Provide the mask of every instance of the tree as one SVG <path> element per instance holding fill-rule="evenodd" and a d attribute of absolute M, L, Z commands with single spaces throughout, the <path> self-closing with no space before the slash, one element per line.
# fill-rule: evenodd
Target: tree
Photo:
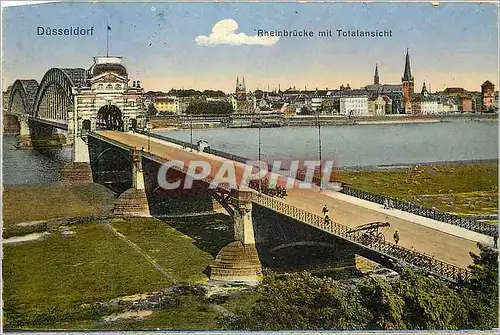
<path fill-rule="evenodd" d="M 469 252 L 474 262 L 469 267 L 471 271 L 471 279 L 466 283 L 466 287 L 462 295 L 468 310 L 468 319 L 465 327 L 471 329 L 490 329 L 498 326 L 498 252 L 491 248 L 478 243 L 478 247 L 480 251 L 479 255 Z"/>
<path fill-rule="evenodd" d="M 228 115 L 233 113 L 233 107 L 229 102 L 225 101 L 206 101 L 202 99 L 195 99 L 191 101 L 186 110 L 186 114 L 197 115 Z"/>
<path fill-rule="evenodd" d="M 364 329 L 369 315 L 368 310 L 363 307 L 358 291 L 330 278 L 317 278 L 306 272 L 299 274 L 292 274 L 287 279 L 266 278 L 259 289 L 260 298 L 250 311 L 241 311 L 231 318 L 226 319 L 223 326 L 232 329 L 265 330 L 300 330 L 341 329 L 345 330 L 352 329 Z"/>
<path fill-rule="evenodd" d="M 399 329 L 407 329 L 404 319 L 404 306 L 405 302 L 403 298 L 395 292 L 392 285 L 392 281 L 388 281 L 383 279 L 372 279 L 374 280 L 364 281 L 360 283 L 360 290 L 367 308 L 372 311 L 372 318 L 366 327 L 369 329 L 382 329 L 386 330 Z"/>
<path fill-rule="evenodd" d="M 403 315 L 403 321 L 407 329 L 458 329 L 462 327 L 463 320 L 466 315 L 465 307 L 458 293 L 451 287 L 441 280 L 426 276 L 422 274 L 417 274 L 408 269 L 403 269 L 400 279 L 393 283 L 393 290 L 404 300 Z"/>
<path fill-rule="evenodd" d="M 148 107 L 148 115 L 153 116 L 157 115 L 158 111 L 152 102 Z"/>

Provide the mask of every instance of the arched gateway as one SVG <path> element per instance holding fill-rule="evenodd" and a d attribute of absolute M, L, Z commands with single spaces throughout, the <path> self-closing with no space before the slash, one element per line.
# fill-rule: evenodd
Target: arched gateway
<path fill-rule="evenodd" d="M 113 105 L 105 105 L 98 110 L 97 117 L 97 123 L 96 125 L 98 129 L 103 130 L 118 130 L 123 131 L 123 119 L 121 110 L 117 106 Z"/>

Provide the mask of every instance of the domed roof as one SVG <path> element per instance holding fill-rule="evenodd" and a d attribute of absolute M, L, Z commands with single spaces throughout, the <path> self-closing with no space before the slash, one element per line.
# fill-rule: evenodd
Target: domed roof
<path fill-rule="evenodd" d="M 121 64 L 121 58 L 115 57 L 95 57 L 94 59 L 95 63 L 91 67 L 89 70 L 89 77 L 95 77 L 107 72 L 112 72 L 120 76 L 128 76 L 126 68 Z"/>

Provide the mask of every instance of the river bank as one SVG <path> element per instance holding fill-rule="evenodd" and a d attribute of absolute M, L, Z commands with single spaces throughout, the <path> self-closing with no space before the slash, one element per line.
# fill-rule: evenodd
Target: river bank
<path fill-rule="evenodd" d="M 153 129 L 158 130 L 187 129 L 236 128 L 252 128 L 252 122 L 256 117 L 280 120 L 279 124 L 283 127 L 306 126 L 317 126 L 318 122 L 317 117 L 313 115 L 304 116 L 284 117 L 275 114 L 263 115 L 252 114 L 252 115 L 212 116 L 201 117 L 177 116 L 163 116 L 151 117 L 151 124 Z M 456 120 L 485 121 L 496 122 L 498 119 L 498 114 L 486 114 L 458 113 L 456 114 L 432 115 L 405 115 L 401 114 L 397 115 L 371 116 L 356 116 L 348 118 L 340 116 L 332 116 L 324 115 L 320 116 L 320 124 L 324 126 L 335 125 L 369 125 L 435 123 Z"/>
<path fill-rule="evenodd" d="M 443 212 L 452 213 L 463 216 L 496 216 L 498 212 L 498 160 L 485 160 L 480 162 L 456 162 L 413 164 L 403 165 L 382 169 L 344 169 L 334 171 L 331 180 L 347 184 L 357 189 L 419 204 L 428 208 L 435 208 Z"/>

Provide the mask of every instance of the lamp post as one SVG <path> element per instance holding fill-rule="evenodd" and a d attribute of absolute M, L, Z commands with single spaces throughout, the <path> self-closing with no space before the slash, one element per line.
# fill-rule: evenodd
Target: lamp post
<path fill-rule="evenodd" d="M 151 128 L 151 124 L 149 119 L 147 119 L 146 124 L 147 129 L 148 133 L 148 153 L 152 152 L 151 151 L 150 134 Z"/>
<path fill-rule="evenodd" d="M 260 174 L 260 170 L 261 152 L 261 121 L 259 117 L 258 122 L 258 152 L 259 170 L 259 176 Z M 261 195 L 262 182 L 262 178 L 259 177 L 259 195 Z"/>
<path fill-rule="evenodd" d="M 319 173 L 320 182 L 319 184 L 320 188 L 320 192 L 322 189 L 322 153 L 321 134 L 321 127 L 319 113 L 319 108 L 316 112 L 317 117 L 318 133 L 318 143 L 319 159 L 320 163 L 319 165 L 319 169 L 320 175 Z"/>
<path fill-rule="evenodd" d="M 193 136 L 192 119 L 193 115 L 191 113 L 189 120 L 190 118 L 190 149 L 191 153 L 193 151 L 192 146 L 193 148 Z"/>

